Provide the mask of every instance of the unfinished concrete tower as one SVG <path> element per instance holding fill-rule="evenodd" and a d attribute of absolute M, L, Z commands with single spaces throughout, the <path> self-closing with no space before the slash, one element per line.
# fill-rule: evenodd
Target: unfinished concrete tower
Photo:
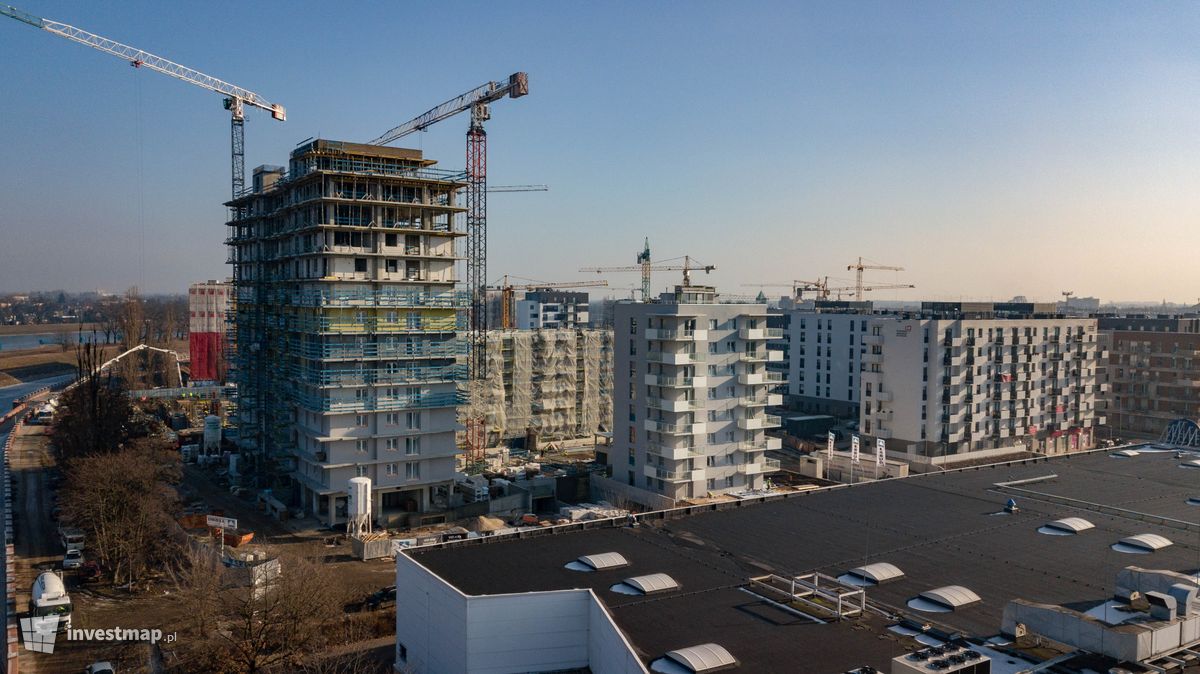
<path fill-rule="evenodd" d="M 371 478 L 374 515 L 386 524 L 439 506 L 452 485 L 455 460 L 455 408 L 462 398 L 458 385 L 464 375 L 457 332 L 462 328 L 465 294 L 455 290 L 455 241 L 464 234 L 454 226 L 465 174 L 437 169 L 416 150 L 315 139 L 292 151 L 288 168 L 262 166 L 254 172 L 252 189 L 231 202 L 230 244 L 237 301 L 235 316 L 238 352 L 234 362 L 239 393 L 238 417 L 242 447 L 253 455 L 259 484 L 291 489 L 291 501 L 332 524 L 346 521 L 347 482 L 354 477 Z"/>

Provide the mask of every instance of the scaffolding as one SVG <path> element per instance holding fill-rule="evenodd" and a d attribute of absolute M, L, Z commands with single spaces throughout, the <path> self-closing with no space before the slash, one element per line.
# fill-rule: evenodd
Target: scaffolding
<path fill-rule="evenodd" d="M 566 328 L 562 329 L 490 331 L 487 335 L 487 376 L 479 383 L 463 416 L 467 419 L 483 419 L 487 446 L 494 446 L 514 439 L 535 436 L 540 443 L 591 437 L 593 433 L 611 431 L 612 415 L 612 331 Z"/>

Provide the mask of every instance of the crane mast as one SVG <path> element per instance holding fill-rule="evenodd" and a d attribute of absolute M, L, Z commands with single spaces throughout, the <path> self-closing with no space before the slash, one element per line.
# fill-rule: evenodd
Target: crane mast
<path fill-rule="evenodd" d="M 580 268 L 580 272 L 604 273 L 609 272 L 641 272 L 641 293 L 643 302 L 649 302 L 651 293 L 651 271 L 683 271 L 683 285 L 690 286 L 690 272 L 696 270 L 708 273 L 715 270 L 715 266 L 698 263 L 689 256 L 684 256 L 684 265 L 652 265 L 650 257 L 650 250 L 647 237 L 645 241 L 643 251 L 637 254 L 637 266 L 590 267 Z"/>
<path fill-rule="evenodd" d="M 407 122 L 391 129 L 368 143 L 374 145 L 386 145 L 414 132 L 424 130 L 436 123 L 466 111 L 470 111 L 470 123 L 467 133 L 466 165 L 467 173 L 466 255 L 467 259 L 466 284 L 471 294 L 471 307 L 469 319 L 469 368 L 472 381 L 486 376 L 486 342 L 487 320 L 486 302 L 487 198 L 487 163 L 486 134 L 483 123 L 490 118 L 490 104 L 505 97 L 516 98 L 529 94 L 527 73 L 517 71 L 504 80 L 489 82 L 436 106 Z"/>

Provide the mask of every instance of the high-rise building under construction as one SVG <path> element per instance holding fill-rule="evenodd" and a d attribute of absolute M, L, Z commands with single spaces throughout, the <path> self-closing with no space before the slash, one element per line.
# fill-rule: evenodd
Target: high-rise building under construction
<path fill-rule="evenodd" d="M 437 508 L 452 488 L 457 450 L 455 408 L 463 399 L 458 385 L 465 375 L 457 332 L 463 327 L 466 296 L 455 288 L 455 241 L 464 234 L 455 222 L 464 209 L 458 191 L 464 187 L 464 173 L 437 169 L 420 151 L 315 139 L 292 151 L 288 167 L 259 167 L 248 192 L 230 202 L 229 242 L 236 290 L 234 379 L 238 384 L 240 441 L 261 484 L 290 488 L 292 503 L 332 524 L 344 520 L 348 479 L 365 475 L 373 481 L 374 514 L 389 524 L 406 514 Z"/>

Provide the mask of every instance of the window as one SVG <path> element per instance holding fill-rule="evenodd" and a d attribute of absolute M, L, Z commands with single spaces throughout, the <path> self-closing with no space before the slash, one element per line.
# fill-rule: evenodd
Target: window
<path fill-rule="evenodd" d="M 368 426 L 368 422 L 369 416 L 364 414 L 356 415 L 356 426 L 364 428 Z"/>
<path fill-rule="evenodd" d="M 361 453 L 364 453 L 368 451 L 368 440 L 356 440 L 356 450 Z"/>
<path fill-rule="evenodd" d="M 397 246 L 397 235 L 394 233 L 385 234 L 385 245 L 391 247 Z"/>
<path fill-rule="evenodd" d="M 367 477 L 368 470 L 368 466 L 364 465 L 357 465 L 356 468 L 356 477 Z"/>
<path fill-rule="evenodd" d="M 386 449 L 389 451 L 396 451 L 398 448 L 398 439 L 393 437 L 394 438 L 386 438 Z"/>
<path fill-rule="evenodd" d="M 421 428 L 421 412 L 406 412 L 406 424 L 408 429 L 416 430 Z"/>
<path fill-rule="evenodd" d="M 415 462 L 406 464 L 406 479 L 410 480 L 419 479 L 420 477 L 420 464 Z"/>
<path fill-rule="evenodd" d="M 390 273 L 394 273 L 398 272 L 398 259 L 387 259 L 385 264 L 385 268 L 386 272 Z"/>
<path fill-rule="evenodd" d="M 405 438 L 405 454 L 411 456 L 420 455 L 420 436 L 411 436 Z"/>
<path fill-rule="evenodd" d="M 334 233 L 334 246 L 350 246 L 350 232 L 338 231 Z"/>
<path fill-rule="evenodd" d="M 367 271 L 367 258 L 354 258 L 354 271 L 361 273 Z"/>

